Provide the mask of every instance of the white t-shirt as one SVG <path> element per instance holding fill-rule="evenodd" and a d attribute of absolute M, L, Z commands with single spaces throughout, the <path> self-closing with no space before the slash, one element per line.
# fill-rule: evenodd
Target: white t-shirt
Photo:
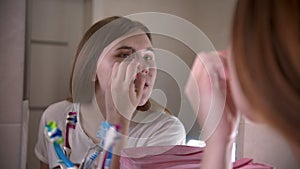
<path fill-rule="evenodd" d="M 183 124 L 175 117 L 164 112 L 162 107 L 151 100 L 151 108 L 147 111 L 142 112 L 138 111 L 135 115 L 130 125 L 128 142 L 127 143 L 127 148 L 131 147 L 154 146 L 177 145 L 185 144 L 186 133 Z M 38 140 L 35 147 L 35 154 L 39 160 L 49 165 L 50 168 L 58 166 L 58 160 L 53 145 L 50 141 L 44 134 L 44 129 L 47 122 L 51 120 L 56 122 L 60 130 L 65 134 L 65 123 L 68 112 L 73 111 L 80 113 L 80 104 L 76 103 L 71 103 L 67 101 L 62 101 L 49 106 L 41 116 L 38 136 Z M 96 146 L 93 142 L 82 129 L 79 114 L 77 115 L 78 121 L 69 141 L 72 151 L 70 158 L 71 161 L 75 163 L 81 163 L 89 148 Z"/>

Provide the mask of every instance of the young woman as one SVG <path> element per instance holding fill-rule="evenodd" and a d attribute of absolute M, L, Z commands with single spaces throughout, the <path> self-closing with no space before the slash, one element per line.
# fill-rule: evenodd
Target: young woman
<path fill-rule="evenodd" d="M 38 158 L 41 162 L 41 168 L 54 168 L 58 166 L 58 161 L 51 142 L 47 138 L 44 134 L 44 128 L 47 121 L 51 120 L 57 122 L 59 128 L 65 133 L 66 129 L 66 119 L 69 112 L 76 112 L 78 121 L 69 141 L 71 151 L 70 156 L 71 161 L 78 164 L 82 162 L 88 150 L 100 142 L 97 133 L 101 121 L 106 121 L 113 125 L 120 124 L 122 137 L 115 147 L 115 153 L 111 168 L 119 168 L 119 154 L 122 149 L 126 147 L 169 145 L 185 144 L 185 131 L 181 122 L 175 117 L 167 113 L 164 108 L 150 98 L 156 76 L 155 55 L 152 45 L 150 32 L 145 26 L 140 23 L 121 17 L 109 17 L 94 24 L 84 35 L 78 47 L 72 72 L 70 87 L 72 97 L 68 100 L 56 103 L 48 107 L 41 118 L 38 141 L 35 148 L 35 152 Z"/>
<path fill-rule="evenodd" d="M 193 74 L 197 80 L 198 91 L 200 96 L 219 96 L 224 99 L 216 103 L 226 102 L 221 119 L 213 133 L 208 137 L 203 159 L 200 169 L 220 169 L 231 168 L 231 149 L 238 124 L 238 120 L 240 115 L 244 116 L 253 121 L 257 122 L 266 123 L 275 129 L 285 137 L 295 155 L 296 159 L 300 160 L 300 79 L 300 0 L 238 0 L 233 22 L 231 54 L 219 53 L 205 53 L 199 54 L 194 65 Z M 208 109 L 202 101 L 207 99 L 203 99 L 198 105 L 202 106 L 199 110 L 198 121 L 203 122 L 203 115 Z M 223 60 L 224 70 L 214 62 L 215 58 L 219 56 Z M 191 81 L 187 87 L 187 93 L 191 100 L 193 98 L 191 92 L 193 90 Z M 216 83 L 214 77 L 209 76 L 207 72 L 212 75 L 217 74 Z M 223 106 L 215 103 L 214 107 Z"/>

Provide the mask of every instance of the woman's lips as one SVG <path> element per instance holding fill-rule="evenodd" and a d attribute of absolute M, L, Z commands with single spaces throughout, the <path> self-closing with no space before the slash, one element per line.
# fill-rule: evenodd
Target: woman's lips
<path fill-rule="evenodd" d="M 148 87 L 150 85 L 146 82 L 144 86 L 144 89 Z"/>
<path fill-rule="evenodd" d="M 137 89 L 139 84 L 138 83 L 136 79 L 134 80 L 135 88 L 136 89 Z M 149 87 L 149 83 L 147 81 L 144 85 L 144 89 Z"/>

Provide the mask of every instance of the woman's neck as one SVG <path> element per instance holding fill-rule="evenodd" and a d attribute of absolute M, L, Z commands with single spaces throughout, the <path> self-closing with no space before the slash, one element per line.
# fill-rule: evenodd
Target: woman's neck
<path fill-rule="evenodd" d="M 97 103 L 96 106 L 97 104 L 98 108 L 102 115 L 105 120 L 106 117 L 106 113 L 105 115 L 106 110 L 105 101 L 105 92 L 100 90 L 98 87 L 96 87 L 95 92 L 95 103 Z"/>
<path fill-rule="evenodd" d="M 81 104 L 80 121 L 82 128 L 87 135 L 94 143 L 98 143 L 100 141 L 97 137 L 98 128 L 99 128 L 101 121 L 104 121 L 105 119 L 105 111 L 101 111 L 104 110 L 105 110 L 105 98 L 100 95 L 101 94 L 96 92 L 96 93 L 91 102 L 87 103 L 83 103 Z"/>

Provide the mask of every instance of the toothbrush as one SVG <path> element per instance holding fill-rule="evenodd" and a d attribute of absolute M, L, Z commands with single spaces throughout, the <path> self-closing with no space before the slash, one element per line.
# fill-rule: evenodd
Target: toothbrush
<path fill-rule="evenodd" d="M 63 139 L 61 130 L 58 129 L 57 124 L 56 122 L 50 121 L 46 124 L 45 128 L 47 133 L 47 135 L 48 137 L 51 142 L 53 142 L 53 145 L 56 153 L 61 162 L 62 162 L 64 166 L 60 166 L 62 167 L 61 168 L 65 169 L 64 165 L 68 169 L 77 169 L 77 168 L 74 163 L 71 162 L 66 156 L 60 146 L 60 144 L 64 142 L 64 139 Z"/>
<path fill-rule="evenodd" d="M 95 146 L 89 149 L 88 153 L 87 153 L 85 158 L 81 165 L 80 169 L 90 169 L 90 168 L 93 163 L 93 162 L 99 155 L 102 151 L 103 150 L 102 147 L 101 147 L 98 145 Z M 93 153 L 89 153 L 93 151 L 94 151 Z"/>
<path fill-rule="evenodd" d="M 66 131 L 65 135 L 66 137 L 65 142 L 64 151 L 67 157 L 70 157 L 71 152 L 71 148 L 69 142 L 69 140 L 72 134 L 71 129 L 75 130 L 76 125 L 77 121 L 77 113 L 75 112 L 69 112 L 67 116 L 66 125 Z"/>
<path fill-rule="evenodd" d="M 101 169 L 104 169 L 109 168 L 111 159 L 112 157 L 112 153 L 111 153 L 113 146 L 115 142 L 118 138 L 118 133 L 117 133 L 120 129 L 120 125 L 116 125 L 114 126 L 105 121 L 103 122 L 102 122 L 98 131 L 97 137 L 102 139 L 102 144 L 104 152 L 102 154 L 99 161 L 98 166 L 99 168 L 101 165 Z"/>
<path fill-rule="evenodd" d="M 85 169 L 89 169 L 93 163 L 93 162 L 100 154 L 103 150 L 104 142 L 106 141 L 104 141 L 107 135 L 108 131 L 112 125 L 105 121 L 106 122 L 101 122 L 101 124 L 99 128 L 97 133 L 97 137 L 101 139 L 100 144 L 101 145 L 97 145 L 94 147 L 90 148 L 83 162 L 82 163 L 80 168 Z M 106 152 L 104 155 L 100 156 L 99 165 L 97 166 L 102 166 L 102 164 L 104 160 L 108 155 Z M 90 154 L 91 150 L 92 152 L 94 149 L 94 152 Z M 107 147 L 109 146 L 104 146 Z"/>

